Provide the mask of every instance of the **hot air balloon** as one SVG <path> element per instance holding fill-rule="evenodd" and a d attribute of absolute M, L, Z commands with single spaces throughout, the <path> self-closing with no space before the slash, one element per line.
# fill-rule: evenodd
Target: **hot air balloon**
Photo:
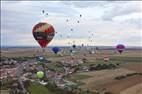
<path fill-rule="evenodd" d="M 58 47 L 53 47 L 52 50 L 56 55 L 60 50 L 60 48 Z"/>
<path fill-rule="evenodd" d="M 43 15 L 45 12 L 43 9 L 42 11 Z"/>
<path fill-rule="evenodd" d="M 77 48 L 76 47 L 75 43 L 74 45 L 72 45 L 73 48 Z"/>
<path fill-rule="evenodd" d="M 53 38 L 55 34 L 55 31 L 52 25 L 51 25 L 47 23 L 41 22 L 37 24 L 33 27 L 32 33 L 33 31 L 33 35 L 35 39 L 39 44 L 42 48 L 45 48 L 47 45 Z"/>
<path fill-rule="evenodd" d="M 66 23 L 67 22 L 70 20 L 66 19 Z"/>
<path fill-rule="evenodd" d="M 43 78 L 44 76 L 44 72 L 42 71 L 38 71 L 36 74 L 39 79 Z"/>
<path fill-rule="evenodd" d="M 71 30 L 72 31 L 73 31 L 72 27 Z"/>
<path fill-rule="evenodd" d="M 121 54 L 125 49 L 125 46 L 122 44 L 118 44 L 116 47 L 117 51 Z"/>
<path fill-rule="evenodd" d="M 84 44 L 82 44 L 82 47 L 84 47 Z"/>

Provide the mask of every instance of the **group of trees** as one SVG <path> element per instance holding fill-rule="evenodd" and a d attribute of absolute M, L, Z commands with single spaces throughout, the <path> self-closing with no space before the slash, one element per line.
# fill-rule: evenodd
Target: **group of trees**
<path fill-rule="evenodd" d="M 114 78 L 117 80 L 120 80 L 131 76 L 138 75 L 142 75 L 142 73 L 129 73 L 131 74 L 122 75 Z"/>
<path fill-rule="evenodd" d="M 56 86 L 56 84 L 55 83 L 48 83 L 46 86 L 50 91 L 54 92 L 55 94 L 98 94 L 94 92 L 92 92 L 88 90 L 85 91 L 80 88 L 76 86 L 69 86 L 64 88 L 64 89 L 62 89 Z M 71 90 L 68 90 L 68 87 L 70 88 L 73 88 Z M 99 94 L 99 93 L 98 93 Z"/>
<path fill-rule="evenodd" d="M 96 65 L 90 65 L 89 70 L 91 71 L 96 70 L 109 69 L 117 68 L 117 65 L 113 64 L 98 64 Z"/>

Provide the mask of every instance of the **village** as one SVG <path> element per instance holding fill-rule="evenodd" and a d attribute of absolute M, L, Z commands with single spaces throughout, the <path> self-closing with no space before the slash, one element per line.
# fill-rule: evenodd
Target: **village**
<path fill-rule="evenodd" d="M 94 64 L 89 66 L 83 65 L 84 64 L 88 62 L 89 61 L 85 58 L 80 59 L 73 57 L 75 56 L 70 56 L 69 58 L 63 59 L 60 61 L 52 62 L 54 61 L 49 60 L 45 57 L 41 56 L 34 56 L 36 57 L 31 57 L 13 58 L 3 57 L 0 64 L 1 69 L 0 72 L 0 84 L 1 84 L 3 89 L 9 88 L 13 88 L 15 89 L 11 89 L 10 94 L 30 94 L 28 90 L 27 89 L 30 82 L 34 83 L 38 83 L 44 86 L 48 86 L 49 87 L 48 85 L 55 86 L 60 89 L 63 90 L 77 94 L 83 94 L 80 92 L 90 92 L 88 91 L 82 91 L 79 84 L 82 83 L 78 80 L 74 80 L 68 79 L 73 74 L 81 72 L 87 72 L 96 70 L 109 69 L 114 69 L 120 66 L 118 65 L 120 64 L 96 64 L 98 65 Z M 43 71 L 44 73 L 44 77 L 40 79 L 38 78 L 36 74 L 39 71 Z M 104 60 L 104 62 L 108 62 L 109 60 L 110 59 L 105 57 Z M 94 93 L 90 93 L 88 94 L 92 94 Z M 89 93 L 84 93 L 87 94 Z"/>

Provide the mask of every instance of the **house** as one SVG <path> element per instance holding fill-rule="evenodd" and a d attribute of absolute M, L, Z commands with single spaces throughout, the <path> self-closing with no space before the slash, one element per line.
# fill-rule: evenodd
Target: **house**
<path fill-rule="evenodd" d="M 0 79 L 2 79 L 6 78 L 10 76 L 11 77 L 16 77 L 17 75 L 17 71 L 16 73 L 17 69 L 18 68 L 8 68 L 6 69 L 0 69 Z"/>

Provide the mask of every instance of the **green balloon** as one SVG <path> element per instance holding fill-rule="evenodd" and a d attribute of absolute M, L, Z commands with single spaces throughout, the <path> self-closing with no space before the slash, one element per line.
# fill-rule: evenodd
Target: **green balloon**
<path fill-rule="evenodd" d="M 37 75 L 38 78 L 43 78 L 44 76 L 44 72 L 40 71 L 38 71 L 36 75 Z"/>

